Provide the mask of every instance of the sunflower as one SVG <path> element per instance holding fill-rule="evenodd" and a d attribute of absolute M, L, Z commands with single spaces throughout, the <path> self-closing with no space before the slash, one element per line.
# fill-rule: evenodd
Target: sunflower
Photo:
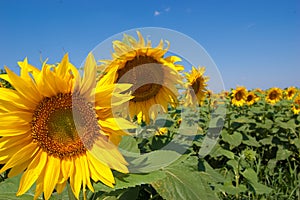
<path fill-rule="evenodd" d="M 295 114 L 299 114 L 300 112 L 300 95 L 298 95 L 294 100 L 294 102 L 292 106 L 292 110 L 294 113 Z"/>
<path fill-rule="evenodd" d="M 130 116 L 132 118 L 140 113 L 147 124 L 149 124 L 150 120 L 155 118 L 159 112 L 166 112 L 168 105 L 175 106 L 177 103 L 178 92 L 176 86 L 177 85 L 182 83 L 181 77 L 178 72 L 183 70 L 183 66 L 174 63 L 182 60 L 179 57 L 175 56 L 164 57 L 169 48 L 169 42 L 167 48 L 164 48 L 164 42 L 161 40 L 157 47 L 152 47 L 151 41 L 147 40 L 147 45 L 144 39 L 140 32 L 137 33 L 139 39 L 138 41 L 128 35 L 124 35 L 123 41 L 118 41 L 120 40 L 113 41 L 113 46 L 114 52 L 112 55 L 113 60 L 102 60 L 101 68 L 105 67 L 106 71 L 106 76 L 113 76 L 114 78 L 113 83 L 130 83 L 134 86 L 130 89 L 134 98 L 130 100 L 127 112 Z"/>
<path fill-rule="evenodd" d="M 164 135 L 166 135 L 168 133 L 168 129 L 166 127 L 162 127 L 158 129 L 155 133 L 155 135 L 159 136 Z"/>
<path fill-rule="evenodd" d="M 298 90 L 294 87 L 290 87 L 286 89 L 285 92 L 285 96 L 287 100 L 292 100 L 295 95 L 296 95 L 297 91 Z"/>
<path fill-rule="evenodd" d="M 188 88 L 190 88 L 187 93 L 187 105 L 195 104 L 195 102 L 198 102 L 198 104 L 202 105 L 204 101 L 206 94 L 207 91 L 206 86 L 207 88 L 207 83 L 206 83 L 209 79 L 208 77 L 204 76 L 205 68 L 206 67 L 201 67 L 195 68 L 193 65 L 190 73 L 185 73 L 186 77 L 188 81 Z"/>
<path fill-rule="evenodd" d="M 266 99 L 267 102 L 271 104 L 274 104 L 282 99 L 282 90 L 279 88 L 273 87 L 275 88 L 271 88 L 268 92 L 265 99 Z"/>
<path fill-rule="evenodd" d="M 247 94 L 246 101 L 247 105 L 252 105 L 259 100 L 259 98 L 254 92 L 250 92 Z"/>
<path fill-rule="evenodd" d="M 231 101 L 233 105 L 240 106 L 242 106 L 245 102 L 246 104 L 247 96 L 247 89 L 244 87 L 238 87 L 234 90 L 233 90 L 231 95 L 232 99 Z"/>
<path fill-rule="evenodd" d="M 11 168 L 8 176 L 11 177 L 23 172 L 17 196 L 23 195 L 36 181 L 35 200 L 43 191 L 44 199 L 49 199 L 54 189 L 61 194 L 68 181 L 76 198 L 78 198 L 82 187 L 84 195 L 87 187 L 94 192 L 90 179 L 96 182 L 100 181 L 111 188 L 115 182 L 111 169 L 126 173 L 128 172 L 127 163 L 116 146 L 120 140 L 121 135 L 125 134 L 118 125 L 124 128 L 132 126 L 129 122 L 119 118 L 114 118 L 111 112 L 111 106 L 118 105 L 132 97 L 128 94 L 119 94 L 115 91 L 129 90 L 130 85 L 106 85 L 107 80 L 102 79 L 96 84 L 96 62 L 90 53 L 84 67 L 85 72 L 82 79 L 75 67 L 69 61 L 67 53 L 57 66 L 44 63 L 41 70 L 29 65 L 27 59 L 18 63 L 21 69 L 20 77 L 6 67 L 7 74 L 0 77 L 11 83 L 15 90 L 0 88 L 1 93 L 0 100 L 0 148 L 0 164 L 5 164 L 0 171 L 0 174 Z M 111 101 L 116 94 L 118 97 L 118 101 Z"/>
<path fill-rule="evenodd" d="M 257 88 L 253 90 L 254 92 L 260 94 L 264 94 L 265 93 L 264 90 L 260 89 L 261 88 Z"/>

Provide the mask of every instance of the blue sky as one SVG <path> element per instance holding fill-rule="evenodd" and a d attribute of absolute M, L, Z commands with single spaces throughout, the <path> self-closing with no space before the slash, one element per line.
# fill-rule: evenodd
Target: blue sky
<path fill-rule="evenodd" d="M 39 0 L 34 1 L 0 0 L 0 69 L 5 65 L 17 71 L 17 62 L 27 57 L 32 64 L 40 67 L 40 55 L 44 58 L 49 58 L 49 63 L 59 62 L 65 52 L 69 52 L 70 59 L 76 66 L 80 66 L 87 54 L 101 42 L 113 35 L 130 29 L 144 27 L 162 27 L 178 31 L 191 37 L 204 47 L 218 67 L 224 82 L 225 88 L 229 89 L 238 85 L 244 85 L 248 88 L 261 88 L 265 89 L 275 86 L 283 88 L 293 85 L 300 87 L 300 0 L 294 0 L 204 0 L 174 0 L 170 1 L 158 0 L 121 1 L 71 0 Z"/>

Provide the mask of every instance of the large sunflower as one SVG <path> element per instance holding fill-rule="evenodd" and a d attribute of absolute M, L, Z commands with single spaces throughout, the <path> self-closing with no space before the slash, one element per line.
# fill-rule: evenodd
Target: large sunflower
<path fill-rule="evenodd" d="M 299 114 L 300 112 L 300 95 L 298 95 L 294 100 L 292 107 L 292 112 L 293 110 L 294 114 Z"/>
<path fill-rule="evenodd" d="M 244 105 L 246 103 L 247 97 L 247 89 L 244 87 L 238 87 L 234 90 L 233 90 L 231 95 L 232 99 L 231 101 L 233 105 L 240 106 Z"/>
<path fill-rule="evenodd" d="M 8 169 L 12 169 L 7 176 L 11 177 L 23 172 L 17 196 L 22 195 L 36 182 L 35 200 L 43 191 L 45 199 L 49 199 L 54 189 L 60 194 L 68 181 L 74 194 L 78 198 L 81 188 L 85 194 L 86 187 L 93 191 L 91 180 L 100 181 L 113 188 L 114 180 L 111 168 L 124 173 L 128 172 L 127 164 L 116 145 L 124 132 L 120 130 L 119 125 L 123 128 L 132 128 L 128 121 L 120 118 L 113 118 L 111 111 L 111 106 L 118 105 L 132 98 L 127 94 L 119 94 L 113 91 L 121 92 L 128 89 L 130 85 L 104 85 L 109 81 L 102 79 L 96 84 L 96 62 L 90 53 L 85 64 L 85 72 L 82 80 L 77 70 L 68 60 L 68 55 L 65 55 L 61 62 L 56 66 L 43 64 L 41 71 L 27 63 L 27 59 L 18 63 L 21 69 L 21 75 L 18 76 L 6 67 L 7 74 L 0 77 L 11 83 L 15 90 L 0 88 L 0 137 L 0 164 L 5 164 L 0 171 L 1 174 Z M 110 102 L 116 94 L 119 101 Z"/>
<path fill-rule="evenodd" d="M 259 100 L 259 97 L 252 91 L 253 92 L 248 92 L 246 99 L 246 101 L 247 105 L 252 105 Z"/>
<path fill-rule="evenodd" d="M 182 83 L 181 77 L 177 71 L 183 70 L 183 66 L 174 63 L 182 60 L 178 57 L 174 56 L 164 57 L 170 47 L 164 48 L 164 42 L 161 40 L 157 47 L 152 47 L 151 42 L 148 40 L 146 45 L 144 39 L 140 32 L 137 33 L 139 39 L 138 41 L 128 35 L 124 35 L 123 41 L 117 40 L 113 42 L 114 53 L 112 54 L 113 60 L 102 60 L 103 65 L 106 69 L 106 76 L 114 76 L 114 83 L 129 83 L 134 84 L 130 90 L 134 98 L 129 101 L 129 113 L 131 118 L 141 113 L 143 120 L 147 123 L 149 123 L 151 118 L 155 118 L 159 111 L 166 111 L 168 104 L 175 106 L 177 102 L 178 91 L 177 90 L 176 85 Z M 156 104 L 160 105 L 159 107 L 155 107 Z"/>
<path fill-rule="evenodd" d="M 196 68 L 193 66 L 191 72 L 189 73 L 185 73 L 186 77 L 188 81 L 188 87 L 189 89 L 187 95 L 187 104 L 195 104 L 195 102 L 198 102 L 200 105 L 204 103 L 203 102 L 205 98 L 207 89 L 206 90 L 207 84 L 206 82 L 209 80 L 209 77 L 204 76 L 205 69 L 204 67 L 200 67 Z"/>
<path fill-rule="evenodd" d="M 285 90 L 285 95 L 286 99 L 291 100 L 292 100 L 295 95 L 296 95 L 297 91 L 298 90 L 294 87 L 290 87 Z"/>
<path fill-rule="evenodd" d="M 275 104 L 276 103 L 282 99 L 282 90 L 279 88 L 273 87 L 275 88 L 271 88 L 268 92 L 265 98 L 267 102 L 271 104 Z"/>

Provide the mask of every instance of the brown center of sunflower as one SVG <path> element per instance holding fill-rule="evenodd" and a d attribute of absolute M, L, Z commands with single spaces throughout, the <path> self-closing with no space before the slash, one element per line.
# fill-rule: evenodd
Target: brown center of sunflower
<path fill-rule="evenodd" d="M 295 91 L 293 90 L 289 90 L 288 93 L 288 97 L 292 97 L 294 95 Z"/>
<path fill-rule="evenodd" d="M 248 95 L 247 97 L 247 101 L 250 102 L 254 99 L 254 96 L 252 95 Z"/>
<path fill-rule="evenodd" d="M 51 155 L 61 158 L 70 157 L 84 153 L 85 153 L 86 149 L 92 147 L 93 143 L 98 136 L 99 138 L 99 132 L 100 128 L 97 122 L 97 117 L 93 107 L 82 98 L 76 96 L 72 96 L 72 94 L 59 94 L 56 96 L 44 98 L 37 107 L 33 115 L 33 119 L 31 125 L 33 140 L 45 151 Z"/>
<path fill-rule="evenodd" d="M 275 91 L 272 91 L 269 95 L 269 99 L 273 100 L 277 99 L 279 94 Z"/>
<path fill-rule="evenodd" d="M 242 97 L 244 96 L 242 92 L 243 91 L 238 91 L 235 95 L 236 100 L 239 101 L 244 98 Z"/>
<path fill-rule="evenodd" d="M 195 93 L 197 93 L 199 90 L 200 89 L 203 87 L 202 85 L 204 81 L 202 77 L 198 77 L 194 82 L 192 85 L 192 87 Z"/>
<path fill-rule="evenodd" d="M 148 100 L 158 94 L 162 86 L 164 79 L 164 72 L 161 64 L 155 59 L 151 57 L 147 56 L 138 56 L 133 59 L 129 61 L 127 61 L 123 69 L 118 70 L 118 77 L 117 82 L 122 83 L 129 83 L 133 84 L 132 89 L 131 87 L 132 94 L 135 98 L 130 101 L 139 102 Z"/>

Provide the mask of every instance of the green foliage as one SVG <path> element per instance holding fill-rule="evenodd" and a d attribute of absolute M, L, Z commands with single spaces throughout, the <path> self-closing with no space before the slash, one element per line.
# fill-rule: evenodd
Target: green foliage
<path fill-rule="evenodd" d="M 235 107 L 231 104 L 229 99 L 225 99 L 226 115 L 222 117 L 222 112 L 213 106 L 210 100 L 206 100 L 203 106 L 194 110 L 187 110 L 184 116 L 181 109 L 170 109 L 168 116 L 161 116 L 149 126 L 144 124 L 135 130 L 134 136 L 124 136 L 119 146 L 120 150 L 129 164 L 130 174 L 124 174 L 113 171 L 116 183 L 114 188 L 108 187 L 100 182 L 93 184 L 96 193 L 87 191 L 87 199 L 109 199 L 113 200 L 138 199 L 150 199 L 154 200 L 169 199 L 195 199 L 199 200 L 222 199 L 297 199 L 300 195 L 300 136 L 300 115 L 294 115 L 291 109 L 291 101 L 282 100 L 274 105 L 267 104 L 263 99 L 250 106 Z M 34 192 L 32 188 L 24 195 L 20 197 L 15 196 L 19 183 L 20 176 L 8 179 L 4 173 L 0 176 L 0 199 L 32 199 Z M 73 199 L 69 185 L 62 194 L 53 193 L 51 199 Z M 156 135 L 157 130 L 164 127 L 169 131 L 163 135 Z M 219 129 L 224 124 L 223 129 Z"/>
<path fill-rule="evenodd" d="M 13 89 L 13 88 L 10 83 L 5 80 L 0 78 L 0 89 L 2 87 L 6 88 L 10 88 Z M 6 74 L 6 71 L 2 69 L 0 69 L 0 76 L 2 74 Z"/>

